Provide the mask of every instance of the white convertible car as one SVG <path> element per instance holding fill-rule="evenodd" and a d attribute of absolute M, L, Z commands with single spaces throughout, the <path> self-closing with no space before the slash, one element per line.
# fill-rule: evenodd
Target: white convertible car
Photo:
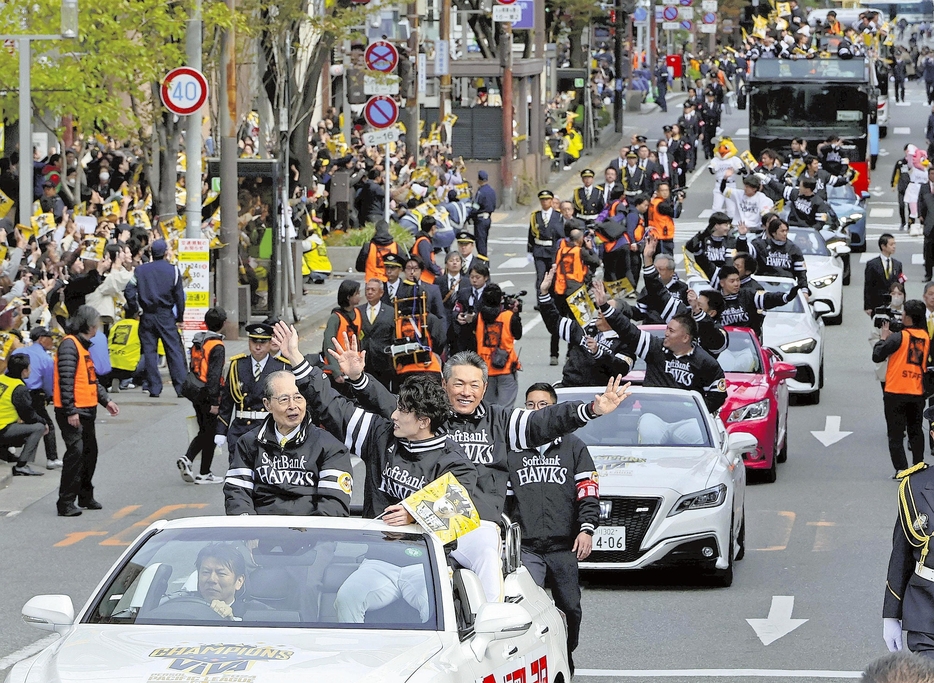
<path fill-rule="evenodd" d="M 478 577 L 471 571 L 448 567 L 442 545 L 417 527 L 391 527 L 374 520 L 254 516 L 191 518 L 153 523 L 123 554 L 76 617 L 69 596 L 48 595 L 32 598 L 23 608 L 23 620 L 63 636 L 34 657 L 13 666 L 6 683 L 195 681 L 211 683 L 366 682 L 450 683 L 569 682 L 564 617 L 518 562 L 518 541 L 508 535 L 504 602 L 486 602 Z"/>
<path fill-rule="evenodd" d="M 592 421 L 574 433 L 588 445 L 599 475 L 600 525 L 594 536 L 592 556 L 580 564 L 582 569 L 627 570 L 651 567 L 689 567 L 693 576 L 699 569 L 708 572 L 714 584 L 728 586 L 733 582 L 733 561 L 742 559 L 745 547 L 744 505 L 746 474 L 741 454 L 757 448 L 756 437 L 742 431 L 728 435 L 721 421 L 710 414 L 699 394 L 676 389 L 633 387 L 632 394 L 609 419 Z M 583 400 L 594 395 L 595 388 L 558 388 L 559 401 Z"/>

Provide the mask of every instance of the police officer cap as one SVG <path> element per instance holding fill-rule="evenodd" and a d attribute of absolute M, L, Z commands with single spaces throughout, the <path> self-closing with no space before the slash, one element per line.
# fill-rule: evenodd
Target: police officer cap
<path fill-rule="evenodd" d="M 691 109 L 695 107 L 695 103 L 688 101 L 683 103 L 683 108 L 686 109 Z"/>
<path fill-rule="evenodd" d="M 35 341 L 43 337 L 52 337 L 51 333 L 46 326 L 38 326 L 31 329 L 29 335 L 31 340 Z"/>
<path fill-rule="evenodd" d="M 633 151 L 629 151 L 626 155 L 627 160 L 628 159 L 633 158 L 638 158 L 638 154 L 637 153 Z"/>
<path fill-rule="evenodd" d="M 663 126 L 663 132 L 665 133 L 672 132 L 673 130 L 673 126 L 671 125 L 667 125 L 667 124 Z"/>
<path fill-rule="evenodd" d="M 542 190 L 537 195 L 540 200 L 546 199 L 550 199 L 554 198 L 554 193 L 549 190 Z"/>
<path fill-rule="evenodd" d="M 583 169 L 580 173 L 580 177 L 583 178 L 588 177 L 592 178 L 596 175 L 592 169 L 586 168 L 588 169 Z"/>
<path fill-rule="evenodd" d="M 334 160 L 334 165 L 338 167 L 343 166 L 351 162 L 355 158 L 351 155 L 345 155 Z"/>
<path fill-rule="evenodd" d="M 260 340 L 264 341 L 271 340 L 273 332 L 273 326 L 263 322 L 247 325 L 245 328 L 247 334 L 250 339 Z"/>
<path fill-rule="evenodd" d="M 472 243 L 475 242 L 474 235 L 468 231 L 464 230 L 456 232 L 456 241 L 461 242 L 468 242 Z"/>
<path fill-rule="evenodd" d="M 640 143 L 646 143 L 647 141 L 647 137 L 642 135 L 638 135 L 637 137 L 636 135 L 636 141 Z"/>
<path fill-rule="evenodd" d="M 166 241 L 162 239 L 158 239 L 152 243 L 151 248 L 151 253 L 153 257 L 157 259 L 164 257 L 167 249 L 167 245 Z"/>
<path fill-rule="evenodd" d="M 383 259 L 384 267 L 394 267 L 403 268 L 405 264 L 404 259 L 400 255 L 396 254 L 387 254 Z"/>
<path fill-rule="evenodd" d="M 483 181 L 487 181 L 489 178 L 487 171 L 483 170 L 479 170 L 478 173 L 478 180 Z"/>

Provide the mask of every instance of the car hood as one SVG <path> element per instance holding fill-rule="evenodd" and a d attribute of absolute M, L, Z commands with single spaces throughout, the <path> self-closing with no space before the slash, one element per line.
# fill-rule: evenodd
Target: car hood
<path fill-rule="evenodd" d="M 776 348 L 782 344 L 810 337 L 819 338 L 816 322 L 808 313 L 790 313 L 771 311 L 765 316 L 763 327 L 763 346 Z"/>
<path fill-rule="evenodd" d="M 230 680 L 248 680 L 252 683 L 287 683 L 312 680 L 365 682 L 404 681 L 442 647 L 442 641 L 437 632 L 426 631 L 224 628 L 176 626 L 110 625 L 99 626 L 82 624 L 37 657 L 26 680 L 47 683 L 70 683 L 80 681 L 133 682 L 163 680 L 222 680 L 225 674 L 236 676 Z"/>
<path fill-rule="evenodd" d="M 859 204 L 846 201 L 830 200 L 827 202 L 838 216 L 846 216 L 854 213 L 865 214 L 865 208 L 859 205 Z"/>
<path fill-rule="evenodd" d="M 721 411 L 721 417 L 725 420 L 731 411 L 737 408 L 757 401 L 766 397 L 768 390 L 768 380 L 765 375 L 748 373 L 726 373 L 725 377 L 727 381 L 727 399 Z"/>
<path fill-rule="evenodd" d="M 805 262 L 807 270 L 808 280 L 814 280 L 825 275 L 836 274 L 840 274 L 843 270 L 842 265 L 835 256 L 813 255 L 805 255 Z"/>
<path fill-rule="evenodd" d="M 589 450 L 594 460 L 600 479 L 601 496 L 628 496 L 644 494 L 657 494 L 662 489 L 668 489 L 680 495 L 704 489 L 719 456 L 715 449 L 707 447 L 610 447 L 590 446 Z"/>

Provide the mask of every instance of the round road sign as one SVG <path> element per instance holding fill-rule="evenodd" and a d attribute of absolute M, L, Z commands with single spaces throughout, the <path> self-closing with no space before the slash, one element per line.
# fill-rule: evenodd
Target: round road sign
<path fill-rule="evenodd" d="M 207 99 L 208 85 L 206 79 L 200 71 L 187 67 L 180 67 L 170 71 L 163 80 L 161 87 L 161 98 L 164 105 L 173 113 L 180 116 L 190 115 L 201 109 Z"/>
<path fill-rule="evenodd" d="M 497 4 L 504 5 L 509 5 L 513 4 L 517 1 L 515 0 L 497 0 Z"/>
<path fill-rule="evenodd" d="M 717 21 L 717 17 L 715 13 L 708 13 L 703 14 L 702 21 L 705 24 L 715 24 Z"/>
<path fill-rule="evenodd" d="M 399 110 L 397 104 L 391 97 L 383 96 L 374 96 L 369 99 L 364 107 L 364 115 L 368 124 L 377 129 L 384 129 L 393 125 L 397 121 Z"/>
<path fill-rule="evenodd" d="M 692 31 L 694 27 L 693 20 L 682 20 L 680 23 L 682 29 L 689 31 Z"/>
<path fill-rule="evenodd" d="M 391 43 L 384 41 L 375 41 L 366 48 L 364 55 L 366 65 L 368 69 L 379 72 L 388 73 L 395 69 L 399 58 L 397 49 Z"/>
<path fill-rule="evenodd" d="M 679 0 L 679 4 L 684 7 L 691 7 L 693 4 L 693 0 Z"/>
<path fill-rule="evenodd" d="M 669 21 L 673 21 L 677 20 L 678 16 L 678 11 L 677 7 L 671 6 L 666 6 L 663 11 L 663 16 L 664 20 Z"/>

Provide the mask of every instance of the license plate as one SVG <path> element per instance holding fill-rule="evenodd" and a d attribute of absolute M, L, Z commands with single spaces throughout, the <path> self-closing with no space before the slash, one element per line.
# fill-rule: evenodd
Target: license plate
<path fill-rule="evenodd" d="M 594 534 L 592 546 L 592 551 L 623 551 L 626 549 L 625 538 L 625 527 L 617 526 L 601 527 L 597 528 Z"/>

